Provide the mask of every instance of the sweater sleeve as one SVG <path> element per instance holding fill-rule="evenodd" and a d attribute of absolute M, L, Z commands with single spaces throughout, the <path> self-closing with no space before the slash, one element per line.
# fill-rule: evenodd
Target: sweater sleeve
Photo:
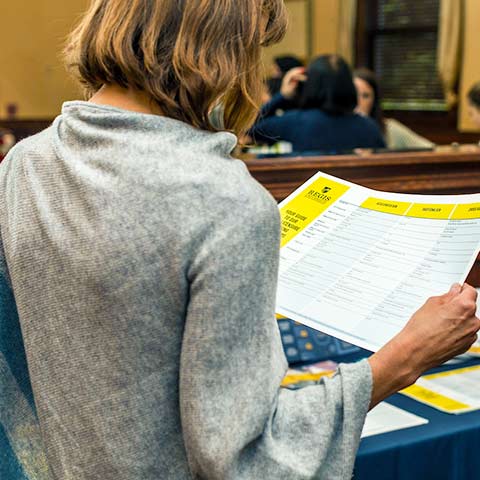
<path fill-rule="evenodd" d="M 370 401 L 372 381 L 369 364 L 365 361 L 351 365 L 342 365 L 335 376 L 316 385 L 295 391 L 279 388 L 287 366 L 274 313 L 278 259 L 279 232 L 278 209 L 270 204 L 253 208 L 225 202 L 223 216 L 215 210 L 216 224 L 202 243 L 190 270 L 191 289 L 182 350 L 180 377 L 180 398 L 182 425 L 189 464 L 193 477 L 217 480 L 268 478 L 295 480 L 317 478 L 350 479 L 363 425 Z"/>
<path fill-rule="evenodd" d="M 51 479 L 35 409 L 18 315 L 13 293 L 9 279 L 0 231 L 0 393 L 0 478 L 8 478 L 12 480 L 22 480 L 26 478 L 38 480 L 46 480 Z"/>
<path fill-rule="evenodd" d="M 406 126 L 394 119 L 389 118 L 385 120 L 386 126 L 386 135 L 388 147 L 392 149 L 423 148 L 432 148 L 436 145 L 429 140 L 419 135 Z"/>

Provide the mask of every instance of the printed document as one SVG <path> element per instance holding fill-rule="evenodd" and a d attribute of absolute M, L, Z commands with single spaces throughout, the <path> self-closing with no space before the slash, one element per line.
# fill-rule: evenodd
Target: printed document
<path fill-rule="evenodd" d="M 480 194 L 451 196 L 433 196 L 398 194 L 375 191 L 319 172 L 280 204 L 282 223 L 279 281 L 277 296 L 277 313 L 333 336 L 375 352 L 400 331 L 415 311 L 431 296 L 446 293 L 455 281 L 463 284 L 480 250 Z"/>
<path fill-rule="evenodd" d="M 420 377 L 415 384 L 399 392 L 420 402 L 447 413 L 454 414 L 464 413 L 480 409 L 480 366 L 472 366 L 424 376 Z"/>

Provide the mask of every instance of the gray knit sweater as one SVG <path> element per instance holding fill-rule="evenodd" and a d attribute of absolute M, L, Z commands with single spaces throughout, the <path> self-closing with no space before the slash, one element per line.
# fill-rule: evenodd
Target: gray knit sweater
<path fill-rule="evenodd" d="M 251 177 L 243 163 L 229 156 L 237 140 L 232 134 L 203 132 L 175 120 L 80 102 L 70 102 L 49 129 L 17 145 L 0 167 L 0 271 L 14 295 L 24 342 L 38 423 L 51 477 L 60 480 L 181 480 L 185 479 L 244 480 L 350 479 L 361 430 L 371 396 L 371 372 L 367 361 L 342 367 L 333 379 L 294 392 L 278 388 L 287 368 L 274 315 L 279 243 L 279 213 L 271 196 Z"/>

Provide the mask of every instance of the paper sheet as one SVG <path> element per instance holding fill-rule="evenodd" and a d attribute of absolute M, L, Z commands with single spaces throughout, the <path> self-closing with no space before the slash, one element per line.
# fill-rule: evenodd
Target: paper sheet
<path fill-rule="evenodd" d="M 415 415 L 385 402 L 381 402 L 367 414 L 366 421 L 361 436 L 363 438 L 371 436 L 421 425 L 428 423 L 428 419 Z"/>
<path fill-rule="evenodd" d="M 406 195 L 374 191 L 319 172 L 280 204 L 282 219 L 282 242 L 277 303 L 277 312 L 316 329 L 375 352 L 401 330 L 413 313 L 431 296 L 446 293 L 453 283 L 464 281 L 475 260 L 480 248 L 480 194 L 453 196 Z"/>
<path fill-rule="evenodd" d="M 473 366 L 420 377 L 415 384 L 399 392 L 420 402 L 447 413 L 454 414 L 458 414 L 480 409 L 480 366 Z"/>

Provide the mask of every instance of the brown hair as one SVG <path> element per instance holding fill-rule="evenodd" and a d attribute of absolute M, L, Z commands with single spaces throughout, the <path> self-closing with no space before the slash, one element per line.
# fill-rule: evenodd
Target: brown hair
<path fill-rule="evenodd" d="M 261 47 L 280 41 L 286 30 L 286 14 L 283 0 L 93 0 L 83 19 L 71 35 L 65 51 L 67 64 L 83 85 L 88 95 L 94 94 L 103 84 L 116 84 L 125 88 L 132 87 L 147 93 L 158 105 L 164 115 L 206 130 L 216 130 L 209 120 L 209 112 L 221 100 L 225 109 L 224 120 L 225 128 L 242 134 L 255 120 L 261 97 L 263 72 L 261 62 Z"/>

